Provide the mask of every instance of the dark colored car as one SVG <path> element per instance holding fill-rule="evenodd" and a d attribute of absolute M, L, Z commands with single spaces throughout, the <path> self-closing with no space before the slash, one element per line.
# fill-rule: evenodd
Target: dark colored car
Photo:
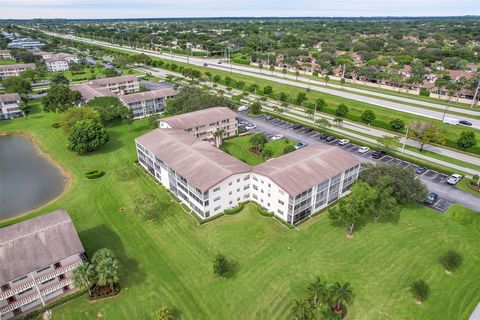
<path fill-rule="evenodd" d="M 472 126 L 472 123 L 468 121 L 464 120 L 460 120 L 459 123 L 460 124 L 467 126 Z"/>
<path fill-rule="evenodd" d="M 426 172 L 428 169 L 424 167 L 418 167 L 416 170 L 416 174 L 419 174 L 420 175 Z"/>
<path fill-rule="evenodd" d="M 335 140 L 335 136 L 331 135 L 329 135 L 324 139 L 328 142 L 331 142 Z"/>
<path fill-rule="evenodd" d="M 379 159 L 385 156 L 386 154 L 386 152 L 382 150 L 377 150 L 379 151 L 375 151 L 372 155 L 373 158 L 375 159 Z"/>
<path fill-rule="evenodd" d="M 313 129 L 311 128 L 305 128 L 304 132 L 307 133 L 313 132 Z"/>
<path fill-rule="evenodd" d="M 433 192 L 431 192 L 427 197 L 425 201 L 427 204 L 431 206 L 437 202 L 438 198 L 438 194 L 437 194 Z"/>
<path fill-rule="evenodd" d="M 266 115 L 265 120 L 267 120 L 267 121 L 272 119 L 272 117 L 271 116 L 267 116 Z"/>
<path fill-rule="evenodd" d="M 321 140 L 325 140 L 329 135 L 330 134 L 325 133 L 321 135 L 320 138 Z"/>
<path fill-rule="evenodd" d="M 303 125 L 297 124 L 295 124 L 292 128 L 295 130 L 297 130 L 303 127 L 301 126 Z"/>
<path fill-rule="evenodd" d="M 202 64 L 205 66 L 208 66 L 208 64 L 206 63 Z"/>

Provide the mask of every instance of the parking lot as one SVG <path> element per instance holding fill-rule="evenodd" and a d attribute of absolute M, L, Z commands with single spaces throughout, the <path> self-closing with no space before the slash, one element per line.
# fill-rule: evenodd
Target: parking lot
<path fill-rule="evenodd" d="M 269 118 L 265 115 L 253 118 L 241 113 L 239 117 L 239 121 L 244 121 L 257 126 L 250 130 L 251 133 L 264 133 L 269 139 L 277 134 L 283 134 L 285 138 L 306 144 L 319 143 L 334 145 L 347 151 L 364 162 L 391 164 L 397 165 L 405 169 L 417 171 L 419 166 L 410 162 L 387 155 L 382 156 L 376 160 L 373 156 L 375 150 L 370 150 L 364 153 L 359 153 L 360 146 L 350 142 L 342 146 L 338 144 L 341 139 L 333 136 L 327 142 L 326 134 L 316 131 L 306 132 L 305 126 L 295 130 L 295 124 L 291 123 L 287 121 L 275 118 Z M 448 175 L 427 168 L 425 172 L 417 173 L 417 177 L 425 181 L 446 187 L 450 187 L 446 182 Z M 440 212 L 447 210 L 453 203 L 447 199 L 439 198 L 431 207 Z M 240 129 L 246 125 L 239 125 Z"/>

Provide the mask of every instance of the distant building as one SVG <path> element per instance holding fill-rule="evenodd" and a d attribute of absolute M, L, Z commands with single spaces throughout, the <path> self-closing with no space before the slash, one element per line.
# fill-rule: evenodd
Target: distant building
<path fill-rule="evenodd" d="M 32 49 L 39 48 L 45 45 L 44 43 L 28 38 L 17 38 L 19 39 L 14 39 L 6 45 L 10 48 L 25 49 Z"/>
<path fill-rule="evenodd" d="M 84 249 L 73 224 L 66 210 L 59 210 L 0 229 L 0 319 L 10 319 L 35 308 L 44 306 L 61 297 L 75 290 L 72 280 L 73 270 L 81 264 L 86 257 Z"/>
<path fill-rule="evenodd" d="M 67 61 L 63 59 L 54 57 L 53 57 L 45 60 L 45 64 L 48 71 L 56 72 L 59 71 L 65 71 L 69 70 L 69 65 Z"/>
<path fill-rule="evenodd" d="M 13 58 L 10 51 L 8 50 L 0 50 L 0 59 L 13 59 Z"/>
<path fill-rule="evenodd" d="M 3 78 L 14 76 L 18 76 L 21 72 L 26 70 L 29 69 L 35 69 L 36 65 L 33 63 L 29 63 L 25 64 L 18 64 L 0 65 L 0 79 L 5 79 Z"/>
<path fill-rule="evenodd" d="M 80 59 L 76 55 L 65 53 L 52 53 L 40 51 L 34 51 L 33 54 L 41 56 L 45 63 L 47 70 L 52 71 L 65 71 L 69 70 L 69 63 L 79 63 Z"/>
<path fill-rule="evenodd" d="M 20 95 L 17 93 L 13 93 L 9 94 L 6 94 L 0 95 L 0 119 L 11 119 L 15 117 L 22 116 L 24 115 L 22 111 L 18 108 L 18 104 L 21 102 Z"/>
<path fill-rule="evenodd" d="M 209 141 L 210 143 L 214 143 L 214 133 L 220 130 L 223 130 L 222 138 L 226 138 L 234 136 L 238 134 L 237 120 L 236 119 L 237 114 L 233 111 L 226 107 L 214 107 L 188 113 L 182 114 L 159 120 L 158 124 L 160 128 L 172 128 L 181 129 L 200 139 Z"/>
<path fill-rule="evenodd" d="M 121 102 L 128 108 L 132 109 L 135 119 L 141 118 L 155 114 L 159 114 L 164 112 L 165 102 L 168 99 L 177 95 L 176 91 L 172 88 L 168 87 L 150 91 L 143 92 L 139 92 L 140 86 L 138 77 L 131 75 L 126 76 L 112 77 L 93 80 L 86 83 L 74 85 L 70 88 L 81 93 L 83 103 L 87 103 L 94 98 L 107 96 L 118 97 Z"/>
<path fill-rule="evenodd" d="M 172 88 L 164 88 L 155 90 L 124 95 L 120 96 L 120 100 L 124 105 L 133 110 L 134 118 L 141 118 L 149 116 L 155 114 L 159 114 L 164 112 L 165 102 L 168 98 L 174 97 L 177 95 L 176 91 Z"/>

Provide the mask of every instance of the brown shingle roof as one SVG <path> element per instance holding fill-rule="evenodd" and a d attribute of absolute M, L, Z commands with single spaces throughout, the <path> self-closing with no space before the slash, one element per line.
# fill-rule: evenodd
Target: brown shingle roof
<path fill-rule="evenodd" d="M 138 81 L 138 80 L 137 76 L 133 75 L 124 75 L 126 76 L 111 77 L 103 78 L 90 81 L 91 84 L 97 86 L 110 84 L 121 83 L 131 81 Z"/>
<path fill-rule="evenodd" d="M 197 126 L 211 123 L 227 119 L 235 118 L 237 114 L 233 111 L 226 107 L 213 107 L 193 112 L 182 114 L 164 119 L 162 119 L 159 121 L 168 123 L 172 128 L 183 129 L 183 130 Z"/>
<path fill-rule="evenodd" d="M 17 93 L 9 93 L 11 94 L 6 94 L 0 95 L 0 102 L 18 101 L 20 100 L 20 95 Z"/>
<path fill-rule="evenodd" d="M 233 175 L 250 171 L 250 167 L 239 160 L 216 148 L 206 141 L 199 140 L 191 134 L 187 133 L 181 129 L 156 129 L 148 133 L 139 137 L 136 140 L 169 166 L 178 172 L 202 191 L 206 191 L 220 182 Z"/>
<path fill-rule="evenodd" d="M 161 89 L 160 89 L 144 92 L 129 94 L 121 96 L 121 100 L 127 104 L 132 103 L 155 99 L 159 98 L 170 97 L 177 95 L 177 93 L 174 89 L 170 88 L 163 88 Z"/>
<path fill-rule="evenodd" d="M 70 256 L 84 252 L 84 249 L 81 243 L 74 226 L 66 210 L 62 209 L 31 219 L 0 229 L 0 284 L 14 280 L 24 275 L 59 261 Z"/>
<path fill-rule="evenodd" d="M 110 96 L 118 96 L 106 88 L 96 87 L 91 85 L 85 84 L 76 84 L 71 87 L 72 92 L 73 91 L 77 91 L 81 93 L 83 101 L 88 102 L 93 99 L 97 97 Z"/>
<path fill-rule="evenodd" d="M 335 146 L 329 146 L 318 144 L 314 144 L 268 161 L 253 168 L 252 172 L 267 176 L 290 195 L 296 195 L 327 179 L 359 164 L 361 162 L 348 153 Z"/>

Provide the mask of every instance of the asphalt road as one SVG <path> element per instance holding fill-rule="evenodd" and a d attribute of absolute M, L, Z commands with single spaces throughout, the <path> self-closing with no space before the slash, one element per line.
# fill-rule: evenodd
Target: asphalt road
<path fill-rule="evenodd" d="M 400 111 L 433 119 L 442 120 L 444 116 L 458 119 L 467 120 L 473 124 L 472 128 L 480 129 L 480 120 L 475 119 L 467 116 L 459 116 L 448 112 L 443 105 L 439 105 L 428 103 L 430 108 L 435 105 L 438 111 L 410 105 L 401 102 L 406 102 L 406 98 L 393 96 L 375 92 L 363 90 L 362 93 L 371 95 L 369 97 L 354 93 L 363 89 L 347 90 L 337 90 L 319 86 L 314 84 L 320 82 L 311 81 L 310 84 L 289 80 L 292 76 L 286 75 L 284 79 L 268 75 L 268 70 L 261 74 L 257 73 L 260 69 L 249 67 L 223 63 L 219 65 L 217 62 L 201 58 L 189 57 L 158 53 L 146 50 L 133 49 L 128 47 L 115 45 L 106 42 L 45 32 L 48 34 L 65 38 L 73 39 L 88 43 L 102 45 L 107 47 L 120 49 L 132 52 L 143 53 L 154 56 L 175 61 L 187 62 L 193 65 L 203 66 L 207 63 L 209 68 L 240 74 L 272 81 L 280 83 L 305 88 L 345 98 L 363 102 L 389 109 Z M 418 101 L 413 99 L 408 99 L 410 103 L 414 103 L 418 105 L 426 105 L 422 101 Z M 455 108 L 455 111 L 463 112 L 463 109 Z M 396 100 L 392 101 L 384 100 L 385 96 L 390 100 Z M 453 111 L 453 106 L 449 108 Z"/>
<path fill-rule="evenodd" d="M 453 203 L 457 203 L 474 210 L 480 212 L 480 198 L 449 185 L 445 183 L 446 176 L 440 173 L 434 171 L 430 171 L 418 176 L 427 186 L 430 191 L 438 194 L 440 199 L 446 201 L 445 207 Z M 255 118 L 249 116 L 243 113 L 239 113 L 239 118 L 256 125 L 255 132 L 263 132 L 268 135 L 281 134 L 287 138 L 296 141 L 306 143 L 307 145 L 311 144 L 326 143 L 319 139 L 319 134 L 314 132 L 310 134 L 305 134 L 303 130 L 292 130 L 271 120 L 269 121 L 263 120 L 263 117 Z M 364 155 L 357 153 L 358 147 L 349 149 L 347 145 L 344 149 L 354 152 L 350 153 L 364 163 L 376 163 L 380 162 L 389 163 L 396 163 L 405 168 L 407 167 L 415 169 L 416 165 L 387 156 L 379 160 L 372 159 L 368 154 Z M 443 208 L 435 208 L 442 212 Z M 334 140 L 333 144 L 337 143 Z"/>

